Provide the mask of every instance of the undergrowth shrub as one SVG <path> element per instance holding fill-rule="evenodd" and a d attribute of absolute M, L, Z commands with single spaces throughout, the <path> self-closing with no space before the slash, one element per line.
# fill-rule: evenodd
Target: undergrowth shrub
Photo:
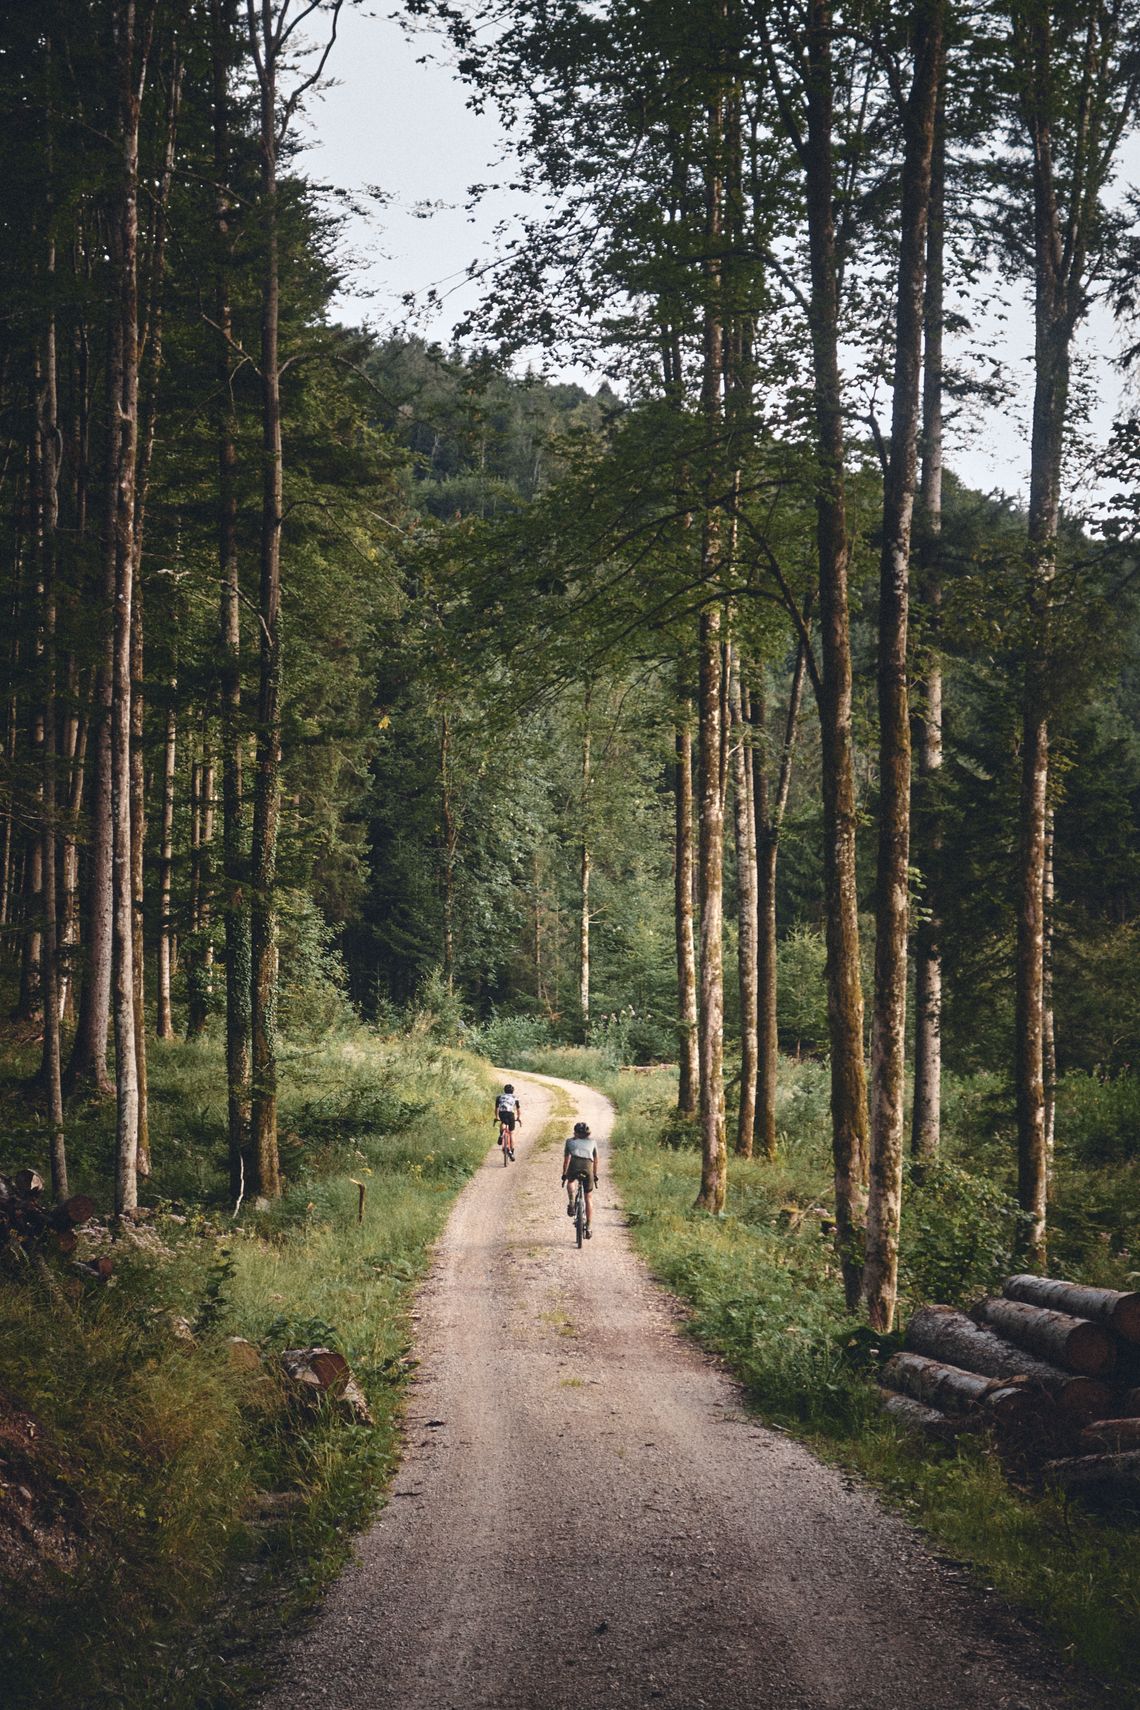
<path fill-rule="evenodd" d="M 544 1017 L 494 1014 L 490 1020 L 470 1030 L 465 1039 L 465 1044 L 491 1062 L 504 1066 L 524 1066 L 524 1061 L 537 1052 L 549 1049 L 556 1044 L 550 1023 Z"/>
<path fill-rule="evenodd" d="M 921 1166 L 907 1165 L 904 1183 L 906 1212 L 905 1235 L 900 1254 L 900 1289 L 909 1299 L 959 1305 L 1000 1289 L 1002 1281 L 1014 1268 L 1022 1217 L 1015 1199 L 990 1178 L 972 1173 L 942 1154 Z"/>
<path fill-rule="evenodd" d="M 348 1031 L 357 1021 L 347 994 L 347 972 L 335 941 L 336 935 L 312 899 L 303 892 L 286 890 L 280 893 L 279 912 L 280 975 L 278 1003 L 278 1024 L 284 1037 L 312 1042 Z"/>

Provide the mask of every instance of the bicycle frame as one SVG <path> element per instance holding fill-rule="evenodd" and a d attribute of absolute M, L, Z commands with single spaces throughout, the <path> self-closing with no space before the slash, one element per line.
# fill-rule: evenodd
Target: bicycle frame
<path fill-rule="evenodd" d="M 583 1244 L 584 1232 L 587 1226 L 586 1205 L 586 1187 L 585 1178 L 579 1175 L 576 1179 L 576 1194 L 574 1204 L 574 1220 L 577 1246 L 581 1248 Z"/>

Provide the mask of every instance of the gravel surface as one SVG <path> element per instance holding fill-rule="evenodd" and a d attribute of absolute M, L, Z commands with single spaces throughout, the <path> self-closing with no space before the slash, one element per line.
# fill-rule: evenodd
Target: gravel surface
<path fill-rule="evenodd" d="M 504 1168 L 497 1147 L 458 1200 L 419 1306 L 419 1369 L 406 1414 L 406 1453 L 388 1502 L 313 1623 L 290 1640 L 267 1710 L 480 1710 L 552 1710 L 583 1705 L 772 1710 L 1048 1710 L 1098 1703 L 1064 1682 L 1057 1664 L 997 1603 L 968 1588 L 905 1523 L 885 1512 L 870 1492 L 745 1414 L 737 1387 L 679 1331 L 676 1305 L 651 1281 L 629 1242 L 605 1157 L 613 1110 L 600 1094 L 571 1083 L 518 1075 L 525 1118 L 514 1167 Z M 563 1088 L 602 1144 L 594 1239 L 578 1251 L 559 1184 L 561 1140 L 540 1142 L 554 1087 Z"/>

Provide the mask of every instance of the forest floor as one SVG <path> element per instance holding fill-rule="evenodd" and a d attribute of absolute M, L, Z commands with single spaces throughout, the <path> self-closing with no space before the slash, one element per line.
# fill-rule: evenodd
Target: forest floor
<path fill-rule="evenodd" d="M 607 1154 L 614 1109 L 601 1093 L 563 1080 L 529 1078 L 517 1165 L 507 1170 L 494 1150 L 464 1191 L 450 1219 L 420 1303 L 415 1347 L 421 1361 L 406 1411 L 406 1450 L 389 1501 L 315 1618 L 289 1642 L 266 1710 L 346 1704 L 558 1710 L 599 1692 L 607 1705 L 749 1706 L 751 1710 L 897 1710 L 920 1703 L 934 1710 L 1052 1710 L 1111 1701 L 1078 1685 L 999 1600 L 971 1586 L 862 1485 L 749 1414 L 739 1387 L 686 1337 L 677 1303 L 654 1283 L 632 1247 Z M 593 1242 L 577 1251 L 558 1185 L 558 1142 L 573 1113 L 587 1118 L 601 1143 L 602 1183 Z"/>

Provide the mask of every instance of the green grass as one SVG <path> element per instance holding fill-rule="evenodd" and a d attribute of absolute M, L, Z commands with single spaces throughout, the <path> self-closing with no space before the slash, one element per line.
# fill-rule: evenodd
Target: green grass
<path fill-rule="evenodd" d="M 400 1407 L 409 1368 L 411 1296 L 456 1193 L 485 1152 L 491 1136 L 486 1064 L 421 1040 L 382 1040 L 360 1029 L 287 1061 L 281 1111 L 282 1151 L 290 1184 L 282 1201 L 263 1212 L 246 1206 L 236 1224 L 225 1201 L 224 1080 L 218 1045 L 210 1040 L 151 1049 L 154 1173 L 141 1197 L 168 1209 L 151 1224 L 156 1240 L 132 1253 L 117 1252 L 113 1285 L 82 1284 L 58 1259 L 32 1266 L 9 1258 L 0 1317 L 0 1390 L 35 1418 L 60 1501 L 79 1517 L 80 1567 L 6 1587 L 0 1626 L 0 1669 L 10 1701 L 28 1709 L 68 1701 L 81 1679 L 85 1707 L 216 1707 L 236 1702 L 257 1680 L 265 1636 L 325 1585 L 379 1500 L 398 1453 Z M 331 1410 L 306 1414 L 289 1395 L 274 1356 L 282 1347 L 317 1343 L 342 1348 L 367 1394 L 376 1428 L 347 1425 Z M 74 1184 L 109 1203 L 110 1112 L 91 1106 L 78 1114 L 69 1134 Z M 39 1161 L 37 1124 L 15 1084 L 8 1083 L 0 1167 Z M 263 1362 L 252 1372 L 233 1364 L 230 1336 L 255 1342 Z M 196 1326 L 193 1346 L 173 1334 L 176 1317 Z M 358 1226 L 355 1178 L 368 1184 L 364 1218 Z"/>
<path fill-rule="evenodd" d="M 996 1460 L 974 1444 L 952 1454 L 919 1449 L 880 1415 L 870 1378 L 884 1345 L 845 1317 L 833 1250 L 814 1208 L 827 1209 L 829 1190 L 826 1085 L 817 1064 L 785 1064 L 779 1106 L 781 1153 L 776 1163 L 730 1159 L 728 1213 L 714 1220 L 693 1210 L 700 1174 L 693 1130 L 676 1123 L 673 1076 L 606 1075 L 605 1088 L 619 1104 L 614 1164 L 637 1245 L 655 1274 L 689 1305 L 691 1333 L 726 1360 L 763 1418 L 795 1431 L 824 1455 L 858 1471 L 929 1534 L 941 1550 L 971 1564 L 980 1579 L 1038 1618 L 1063 1652 L 1109 1683 L 1122 1705 L 1140 1705 L 1140 1553 L 1135 1526 L 1094 1517 L 1051 1496 L 1030 1496 L 1010 1486 Z M 967 1107 L 985 1108 L 989 1092 L 956 1085 L 948 1101 L 953 1122 L 940 1175 L 911 1191 L 904 1234 L 903 1277 L 907 1307 L 927 1297 L 929 1279 L 948 1285 L 940 1297 L 977 1295 L 1003 1273 L 1016 1220 L 1004 1183 L 966 1169 Z M 1118 1230 L 1106 1244 L 1097 1240 L 1088 1262 L 1107 1279 L 1122 1277 L 1130 1255 Z"/>

